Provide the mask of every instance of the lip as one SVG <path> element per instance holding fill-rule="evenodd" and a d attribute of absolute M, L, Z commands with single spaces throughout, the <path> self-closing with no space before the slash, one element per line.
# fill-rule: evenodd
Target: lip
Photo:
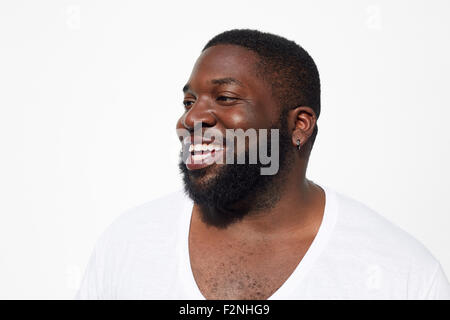
<path fill-rule="evenodd" d="M 186 167 L 190 170 L 196 170 L 204 168 L 210 166 L 223 159 L 224 149 L 223 147 L 222 149 L 210 151 L 190 153 L 186 161 Z"/>
<path fill-rule="evenodd" d="M 203 144 L 209 144 L 215 141 L 216 140 L 208 139 L 207 139 L 201 136 L 197 136 L 189 135 L 191 136 L 187 136 L 182 140 L 182 144 L 185 146 L 189 147 L 189 145 L 194 143 Z"/>
<path fill-rule="evenodd" d="M 195 136 L 191 135 L 186 137 L 182 140 L 182 146 L 184 151 L 187 152 L 187 158 L 185 160 L 185 164 L 188 170 L 196 170 L 204 168 L 212 165 L 218 162 L 222 163 L 223 159 L 223 155 L 225 150 L 225 145 L 223 144 L 221 145 L 221 149 L 209 151 L 202 151 L 188 152 L 189 149 L 192 144 L 214 144 L 215 140 L 210 139 L 206 139 L 201 136 Z"/>

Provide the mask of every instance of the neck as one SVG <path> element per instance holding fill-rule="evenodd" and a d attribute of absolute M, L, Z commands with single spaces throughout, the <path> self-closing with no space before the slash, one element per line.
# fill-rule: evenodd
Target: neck
<path fill-rule="evenodd" d="M 306 166 L 306 162 L 303 166 L 296 165 L 286 174 L 280 175 L 278 180 L 273 185 L 274 187 L 258 196 L 267 198 L 265 199 L 258 199 L 258 201 L 246 200 L 250 203 L 264 203 L 266 199 L 270 201 L 274 201 L 271 205 L 261 208 L 251 208 L 245 217 L 223 229 L 219 229 L 201 222 L 199 218 L 201 208 L 195 204 L 193 210 L 193 222 L 199 223 L 200 228 L 216 234 L 220 233 L 226 236 L 240 238 L 263 237 L 266 239 L 273 236 L 277 238 L 285 236 L 294 236 L 300 234 L 310 233 L 317 230 L 322 218 L 325 200 L 323 191 L 321 188 L 305 178 Z M 273 200 L 275 193 L 276 201 Z"/>

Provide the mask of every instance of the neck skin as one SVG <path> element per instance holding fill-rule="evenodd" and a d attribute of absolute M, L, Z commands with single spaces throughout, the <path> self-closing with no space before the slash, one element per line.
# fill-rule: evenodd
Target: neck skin
<path fill-rule="evenodd" d="M 220 241 L 232 239 L 243 241 L 249 241 L 261 239 L 270 240 L 294 239 L 314 237 L 318 230 L 322 220 L 325 204 L 325 193 L 321 188 L 312 182 L 305 178 L 307 163 L 307 159 L 298 157 L 292 167 L 287 174 L 282 175 L 282 179 L 278 179 L 275 188 L 281 188 L 279 201 L 271 208 L 249 214 L 239 221 L 230 225 L 226 229 L 221 229 L 207 225 L 201 221 L 200 214 L 201 209 L 198 205 L 194 204 L 191 224 L 191 231 L 206 236 L 210 234 L 214 236 L 208 239 L 216 239 Z M 278 187 L 279 182 L 284 184 Z"/>

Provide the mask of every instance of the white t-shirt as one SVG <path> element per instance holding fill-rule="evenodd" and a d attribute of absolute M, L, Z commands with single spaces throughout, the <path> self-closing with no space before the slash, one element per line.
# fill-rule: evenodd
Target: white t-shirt
<path fill-rule="evenodd" d="M 320 228 L 308 251 L 289 278 L 269 299 L 450 299 L 450 286 L 439 263 L 421 243 L 361 203 L 342 195 L 327 187 L 321 187 L 325 190 L 326 200 L 324 214 Z M 122 215 L 106 230 L 97 243 L 76 298 L 80 299 L 205 299 L 196 283 L 191 269 L 188 248 L 188 237 L 193 201 L 180 191 L 159 199 L 151 201 L 130 210 Z"/>

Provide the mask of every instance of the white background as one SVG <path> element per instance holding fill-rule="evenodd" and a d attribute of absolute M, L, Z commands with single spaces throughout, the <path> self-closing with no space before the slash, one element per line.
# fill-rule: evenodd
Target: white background
<path fill-rule="evenodd" d="M 319 132 L 309 166 L 308 177 L 318 183 L 330 186 L 365 203 L 410 233 L 426 245 L 450 276 L 450 168 L 450 98 L 448 89 L 450 81 L 450 1 L 279 1 L 91 1 L 13 1 L 1 0 L 0 8 L 0 298 L 43 298 L 71 299 L 74 295 L 95 241 L 104 229 L 124 210 L 180 188 L 181 184 L 177 166 L 179 146 L 174 126 L 182 111 L 182 88 L 201 49 L 212 36 L 232 28 L 253 28 L 282 35 L 302 45 L 315 59 L 321 75 L 323 93 Z"/>

